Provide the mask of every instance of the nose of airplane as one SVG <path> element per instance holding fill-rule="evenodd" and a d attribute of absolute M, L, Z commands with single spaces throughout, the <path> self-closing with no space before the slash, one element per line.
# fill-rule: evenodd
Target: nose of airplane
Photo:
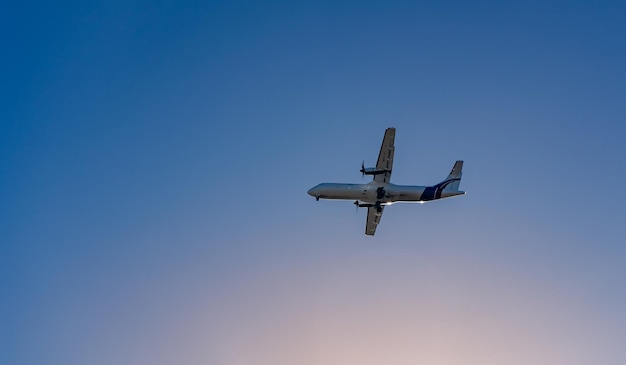
<path fill-rule="evenodd" d="M 317 185 L 307 191 L 308 195 L 315 197 L 318 200 L 321 194 L 321 186 L 319 186 L 323 184 L 319 184 L 319 185 Z"/>

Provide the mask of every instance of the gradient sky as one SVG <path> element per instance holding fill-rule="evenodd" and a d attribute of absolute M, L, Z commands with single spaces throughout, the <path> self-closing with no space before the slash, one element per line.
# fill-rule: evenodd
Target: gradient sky
<path fill-rule="evenodd" d="M 174 1 L 8 2 L 0 10 L 1 49 L 0 72 L 0 364 L 93 365 L 227 364 L 240 365 L 428 364 L 433 365 L 623 364 L 626 359 L 626 257 L 623 185 L 626 180 L 626 5 L 622 2 L 400 2 L 378 1 L 322 2 Z M 463 197 L 421 205 L 394 205 L 386 210 L 375 237 L 364 236 L 365 210 L 356 211 L 350 202 L 314 201 L 305 191 L 321 182 L 360 182 L 360 161 L 374 165 L 385 128 L 397 127 L 393 183 L 433 184 L 445 177 L 456 159 L 464 159 Z"/>

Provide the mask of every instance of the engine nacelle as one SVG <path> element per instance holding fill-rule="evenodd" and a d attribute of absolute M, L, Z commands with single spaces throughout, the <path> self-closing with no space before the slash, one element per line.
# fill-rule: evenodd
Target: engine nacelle
<path fill-rule="evenodd" d="M 354 204 L 356 206 L 359 208 L 365 207 L 366 208 L 372 207 L 376 206 L 376 204 L 368 203 L 360 203 L 359 201 L 355 201 Z"/>
<path fill-rule="evenodd" d="M 359 201 L 355 201 L 354 204 L 357 208 L 366 208 L 374 207 L 377 211 L 377 212 L 381 212 L 382 210 L 382 205 L 378 202 L 373 204 L 371 203 L 360 203 Z"/>
<path fill-rule="evenodd" d="M 375 168 L 366 168 L 361 170 L 361 172 L 365 175 L 376 175 L 383 174 L 388 172 L 388 170 L 378 170 Z"/>
<path fill-rule="evenodd" d="M 384 174 L 389 172 L 390 174 L 391 170 L 383 169 L 377 169 L 373 167 L 366 168 L 365 169 L 364 164 L 363 162 L 360 171 L 362 174 L 363 175 L 377 175 Z"/>

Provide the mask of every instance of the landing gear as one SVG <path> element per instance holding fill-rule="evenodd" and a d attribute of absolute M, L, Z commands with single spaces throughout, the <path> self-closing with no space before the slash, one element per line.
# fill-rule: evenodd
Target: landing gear
<path fill-rule="evenodd" d="M 318 200 L 319 202 L 320 197 L 321 196 L 317 196 L 315 197 L 317 202 Z"/>

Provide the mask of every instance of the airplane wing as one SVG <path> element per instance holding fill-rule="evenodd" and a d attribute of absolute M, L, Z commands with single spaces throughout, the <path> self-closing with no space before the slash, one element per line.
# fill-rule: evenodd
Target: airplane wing
<path fill-rule="evenodd" d="M 396 128 L 387 128 L 385 133 L 377 161 L 376 170 L 386 170 L 388 171 L 382 174 L 375 175 L 373 180 L 377 182 L 389 183 L 390 181 L 391 173 L 393 165 L 394 151 L 395 147 L 394 146 L 395 134 Z"/>
<path fill-rule="evenodd" d="M 381 206 L 379 212 L 376 207 L 369 207 L 368 210 L 366 225 L 365 234 L 374 236 L 378 223 L 379 225 L 383 212 L 384 206 Z"/>

